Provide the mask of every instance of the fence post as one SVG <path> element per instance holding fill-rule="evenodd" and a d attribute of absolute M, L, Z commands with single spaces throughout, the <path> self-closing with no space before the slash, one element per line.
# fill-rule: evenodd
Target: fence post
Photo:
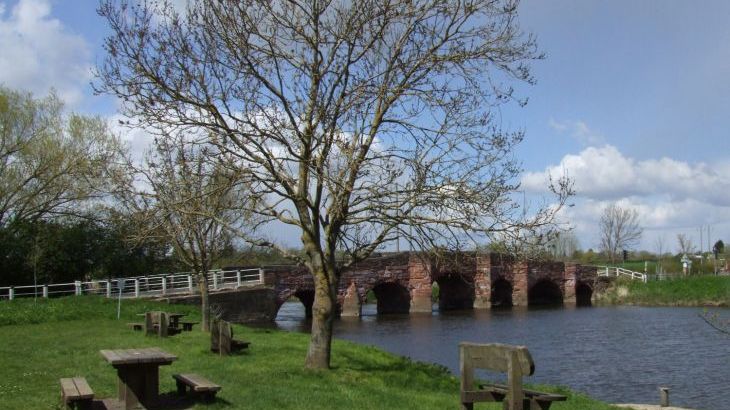
<path fill-rule="evenodd" d="M 162 295 L 165 295 L 167 290 L 167 280 L 166 276 L 163 275 L 161 278 L 161 287 Z"/>
<path fill-rule="evenodd" d="M 237 286 L 240 287 L 241 285 L 241 274 L 240 270 L 237 270 L 236 272 Z"/>
<path fill-rule="evenodd" d="M 111 282 L 110 280 L 106 280 L 106 296 L 107 298 L 111 298 Z"/>
<path fill-rule="evenodd" d="M 14 298 L 14 288 L 9 286 L 8 293 L 9 300 L 13 300 Z"/>
<path fill-rule="evenodd" d="M 139 296 L 139 281 L 138 279 L 134 279 L 134 288 L 135 298 L 138 298 Z"/>
<path fill-rule="evenodd" d="M 81 287 L 81 283 L 80 281 L 76 281 L 74 282 L 75 288 L 75 295 L 81 295 L 82 292 Z"/>
<path fill-rule="evenodd" d="M 213 290 L 216 290 L 218 287 L 218 281 L 217 272 L 214 271 L 213 274 Z"/>
<path fill-rule="evenodd" d="M 259 280 L 260 284 L 264 284 L 264 270 L 263 268 L 259 268 Z"/>
<path fill-rule="evenodd" d="M 192 275 L 187 275 L 188 288 L 190 293 L 192 294 L 193 292 L 193 284 Z"/>
<path fill-rule="evenodd" d="M 44 298 L 48 298 L 48 287 L 47 285 L 43 285 L 42 290 L 42 297 Z"/>

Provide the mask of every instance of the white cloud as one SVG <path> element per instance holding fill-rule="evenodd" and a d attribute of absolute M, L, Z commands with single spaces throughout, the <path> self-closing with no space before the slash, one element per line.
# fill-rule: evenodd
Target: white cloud
<path fill-rule="evenodd" d="M 82 37 L 71 32 L 58 20 L 51 17 L 51 6 L 49 0 L 20 0 L 9 12 L 5 7 L 0 5 L 0 69 L 0 83 L 8 87 L 30 91 L 40 95 L 47 94 L 51 88 L 55 88 L 61 97 L 70 104 L 78 103 L 83 98 L 83 89 L 91 78 L 91 52 L 88 44 Z"/>
<path fill-rule="evenodd" d="M 637 210 L 644 233 L 641 248 L 651 250 L 656 237 L 664 235 L 670 248 L 674 247 L 674 239 L 677 233 L 696 233 L 698 227 L 712 224 L 716 238 L 730 237 L 730 163 L 711 164 L 699 163 L 694 164 L 670 158 L 638 160 L 625 155 L 615 147 L 608 145 L 601 147 L 589 147 L 579 153 L 564 156 L 558 165 L 548 167 L 543 172 L 528 172 L 523 176 L 522 185 L 529 192 L 544 192 L 548 175 L 556 176 L 566 173 L 574 179 L 576 191 L 575 206 L 562 210 L 561 219 L 575 227 L 576 233 L 581 239 L 584 248 L 598 247 L 598 222 L 605 207 L 614 202 L 623 207 Z"/>
<path fill-rule="evenodd" d="M 566 134 L 576 140 L 583 145 L 586 146 L 600 145 L 604 143 L 604 138 L 601 134 L 590 128 L 588 126 L 584 121 L 557 121 L 552 118 L 550 118 L 548 122 L 548 126 L 558 133 L 562 135 Z"/>
<path fill-rule="evenodd" d="M 602 147 L 588 147 L 578 154 L 565 155 L 558 165 L 549 167 L 543 172 L 529 172 L 524 175 L 522 181 L 523 187 L 529 191 L 540 191 L 544 189 L 548 175 L 561 175 L 566 172 L 575 182 L 575 189 L 581 197 L 603 200 L 608 199 L 614 200 L 630 196 L 643 196 L 660 195 L 668 197 L 672 202 L 692 199 L 720 206 L 730 206 L 730 181 L 726 166 L 719 165 L 713 166 L 703 163 L 693 164 L 669 158 L 638 160 L 625 156 L 615 147 L 607 145 Z"/>

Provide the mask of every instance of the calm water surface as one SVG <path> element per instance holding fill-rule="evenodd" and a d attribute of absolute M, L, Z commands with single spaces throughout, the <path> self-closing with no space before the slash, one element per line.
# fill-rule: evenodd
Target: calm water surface
<path fill-rule="evenodd" d="M 458 342 L 465 341 L 527 345 L 532 355 L 537 369 L 528 382 L 564 385 L 608 402 L 658 403 L 658 386 L 665 385 L 671 387 L 670 404 L 700 409 L 730 410 L 730 338 L 712 329 L 699 318 L 700 308 L 593 307 L 589 308 L 523 309 L 434 313 L 430 315 L 398 315 L 376 316 L 374 305 L 365 305 L 362 318 L 342 318 L 335 323 L 335 337 L 380 347 L 390 352 L 417 360 L 442 364 L 458 375 Z M 275 324 L 280 328 L 293 331 L 308 331 L 309 325 L 304 318 L 303 306 L 297 302 L 286 302 L 280 311 Z M 720 315 L 730 316 L 730 310 L 722 309 Z"/>

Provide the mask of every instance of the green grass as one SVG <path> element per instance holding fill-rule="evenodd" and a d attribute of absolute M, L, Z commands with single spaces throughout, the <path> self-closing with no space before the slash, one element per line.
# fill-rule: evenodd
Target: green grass
<path fill-rule="evenodd" d="M 603 296 L 601 300 L 606 303 L 652 305 L 687 306 L 730 306 L 730 277 L 724 276 L 688 276 L 659 281 L 650 281 L 646 283 L 624 279 L 618 280 Z"/>
<path fill-rule="evenodd" d="M 246 353 L 222 358 L 209 352 L 209 335 L 198 330 L 163 339 L 148 337 L 128 329 L 125 324 L 129 319 L 138 320 L 135 314 L 150 309 L 184 311 L 189 308 L 182 306 L 169 307 L 151 302 L 123 301 L 123 320 L 116 321 L 116 303 L 93 297 L 72 297 L 48 301 L 37 308 L 32 301 L 20 300 L 0 303 L 0 317 L 5 325 L 0 328 L 0 394 L 3 408 L 20 409 L 60 408 L 59 377 L 85 376 L 98 397 L 113 397 L 116 393 L 116 372 L 98 353 L 99 349 L 159 347 L 180 357 L 173 365 L 160 367 L 160 392 L 174 392 L 173 372 L 196 372 L 223 386 L 215 403 L 196 405 L 201 409 L 297 409 L 306 408 L 329 409 L 458 409 L 459 380 L 440 366 L 413 362 L 406 358 L 392 355 L 375 348 L 338 340 L 333 343 L 333 369 L 329 371 L 308 371 L 302 367 L 309 339 L 309 335 L 236 326 L 236 337 L 253 342 Z M 569 401 L 552 406 L 555 410 L 609 409 L 613 407 L 561 388 L 540 386 L 547 390 L 569 395 Z M 500 409 L 500 404 L 484 404 L 476 408 Z M 199 320 L 197 309 L 190 309 L 191 319 Z"/>

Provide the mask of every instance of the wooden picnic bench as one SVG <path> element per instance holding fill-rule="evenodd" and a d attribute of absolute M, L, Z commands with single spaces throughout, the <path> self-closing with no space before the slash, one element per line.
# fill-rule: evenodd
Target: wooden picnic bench
<path fill-rule="evenodd" d="M 135 323 L 127 323 L 127 326 L 133 328 L 134 331 L 139 331 L 143 330 L 145 324 L 143 323 L 139 323 L 133 322 Z"/>
<path fill-rule="evenodd" d="M 233 339 L 233 330 L 230 323 L 219 319 L 213 319 L 211 327 L 211 351 L 218 352 L 221 356 L 230 354 L 237 351 L 248 348 L 250 344 L 249 342 Z"/>
<path fill-rule="evenodd" d="M 90 409 L 94 398 L 94 393 L 88 384 L 85 378 L 81 377 L 76 377 L 72 378 L 62 378 L 60 381 L 62 392 L 62 397 L 64 404 L 67 408 L 78 409 Z"/>
<path fill-rule="evenodd" d="M 175 374 L 172 376 L 176 381 L 177 391 L 179 395 L 185 395 L 188 387 L 190 387 L 190 391 L 203 397 L 207 401 L 212 401 L 215 397 L 216 393 L 222 388 L 218 385 L 197 374 L 189 373 L 187 374 Z"/>
<path fill-rule="evenodd" d="M 564 401 L 568 398 L 563 395 L 547 393 L 524 389 L 522 383 L 522 377 L 532 375 L 534 371 L 534 363 L 527 348 L 523 346 L 515 346 L 500 344 L 479 344 L 464 342 L 459 344 L 460 357 L 461 393 L 462 410 L 473 410 L 473 402 L 502 402 L 504 410 L 548 410 L 554 401 Z M 507 374 L 507 384 L 481 384 L 475 389 L 474 369 L 484 369 Z"/>

